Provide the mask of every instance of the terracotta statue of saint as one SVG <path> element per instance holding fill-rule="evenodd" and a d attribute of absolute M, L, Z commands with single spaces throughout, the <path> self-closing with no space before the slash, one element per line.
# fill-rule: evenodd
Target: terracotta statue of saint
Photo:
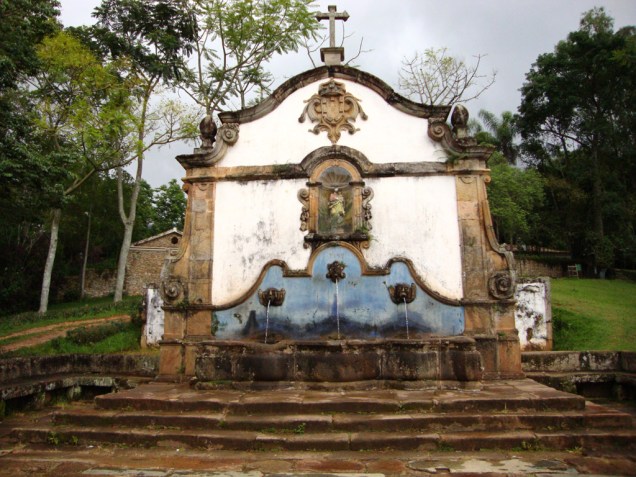
<path fill-rule="evenodd" d="M 344 199 L 343 195 L 340 193 L 338 188 L 335 188 L 333 192 L 330 194 L 328 206 L 330 215 L 334 217 L 344 218 L 345 214 Z"/>

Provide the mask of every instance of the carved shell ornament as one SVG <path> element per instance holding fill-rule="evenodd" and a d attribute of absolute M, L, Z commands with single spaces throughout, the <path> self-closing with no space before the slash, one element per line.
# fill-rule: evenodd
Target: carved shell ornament
<path fill-rule="evenodd" d="M 358 130 L 353 124 L 359 115 L 365 121 L 368 117 L 359 103 L 360 101 L 351 94 L 346 92 L 345 85 L 332 79 L 328 82 L 320 85 L 318 94 L 314 94 L 309 100 L 305 101 L 307 104 L 298 120 L 302 124 L 307 116 L 312 123 L 318 123 L 310 131 L 317 135 L 321 131 L 325 131 L 332 144 L 336 144 L 340 138 L 343 130 L 353 134 Z"/>

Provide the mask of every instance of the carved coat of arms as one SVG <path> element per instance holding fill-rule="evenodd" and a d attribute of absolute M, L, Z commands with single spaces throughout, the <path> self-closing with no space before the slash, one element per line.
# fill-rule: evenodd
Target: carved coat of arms
<path fill-rule="evenodd" d="M 308 131 L 318 135 L 320 131 L 326 131 L 332 144 L 336 144 L 340 137 L 343 130 L 353 135 L 357 130 L 352 123 L 359 116 L 366 120 L 367 116 L 360 105 L 359 100 L 346 91 L 344 83 L 337 82 L 333 79 L 320 85 L 318 94 L 314 94 L 309 100 L 305 101 L 306 105 L 298 121 L 303 123 L 308 116 L 310 121 L 319 123 Z"/>

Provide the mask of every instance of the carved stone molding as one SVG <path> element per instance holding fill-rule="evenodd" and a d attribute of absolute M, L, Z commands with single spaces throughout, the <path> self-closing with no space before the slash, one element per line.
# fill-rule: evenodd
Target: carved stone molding
<path fill-rule="evenodd" d="M 325 130 L 332 144 L 336 144 L 341 136 L 341 131 L 346 131 L 353 135 L 358 129 L 352 123 L 360 116 L 364 121 L 368 118 L 360 105 L 359 100 L 346 91 L 344 83 L 331 80 L 319 86 L 319 92 L 306 101 L 307 104 L 298 120 L 303 123 L 307 116 L 312 123 L 318 123 L 309 131 L 317 134 Z"/>
<path fill-rule="evenodd" d="M 331 79 L 352 81 L 367 87 L 380 96 L 388 105 L 397 110 L 414 117 L 423 118 L 446 118 L 450 112 L 451 106 L 439 106 L 426 105 L 414 102 L 398 94 L 388 85 L 383 81 L 375 76 L 355 68 L 343 65 L 336 65 L 332 66 L 322 66 L 302 73 L 289 79 L 280 86 L 268 97 L 257 105 L 243 110 L 219 113 L 222 123 L 233 122 L 244 124 L 261 118 L 273 111 L 285 101 L 290 95 L 309 84 L 319 81 Z"/>
<path fill-rule="evenodd" d="M 310 194 L 308 189 L 304 188 L 298 191 L 297 196 L 298 200 L 302 203 L 302 208 L 300 218 L 301 223 L 300 228 L 301 231 L 308 231 L 308 222 L 310 217 L 309 206 L 309 202 Z"/>
<path fill-rule="evenodd" d="M 237 142 L 239 135 L 239 123 L 226 123 L 221 126 L 215 134 L 213 146 L 209 147 L 211 140 L 210 136 L 205 140 L 202 148 L 196 148 L 194 154 L 177 156 L 177 160 L 187 169 L 199 167 L 204 167 L 214 165 L 224 157 L 228 149 L 228 146 L 232 146 Z"/>
<path fill-rule="evenodd" d="M 219 131 L 219 138 L 229 145 L 233 145 L 237 142 L 239 134 L 239 123 L 228 123 L 222 125 Z"/>
<path fill-rule="evenodd" d="M 174 304 L 187 298 L 187 284 L 183 282 L 181 278 L 177 277 L 171 277 L 161 283 L 161 291 L 164 301 L 168 304 Z"/>
<path fill-rule="evenodd" d="M 494 147 L 482 145 L 478 145 L 476 140 L 468 135 L 468 124 L 469 115 L 468 110 L 462 105 L 456 105 L 452 113 L 451 118 L 452 130 L 446 122 L 445 118 L 435 117 L 428 118 L 428 136 L 435 141 L 441 143 L 449 162 L 466 162 L 462 160 L 476 159 L 486 161 L 494 151 Z"/>
<path fill-rule="evenodd" d="M 361 189 L 362 203 L 362 210 L 363 226 L 367 231 L 372 229 L 371 221 L 372 217 L 371 209 L 372 207 L 370 203 L 374 196 L 373 190 L 369 187 L 365 187 Z"/>
<path fill-rule="evenodd" d="M 507 271 L 500 271 L 492 274 L 488 281 L 488 288 L 490 293 L 494 298 L 501 299 L 506 299 L 510 298 L 514 295 L 515 283 L 513 275 Z"/>

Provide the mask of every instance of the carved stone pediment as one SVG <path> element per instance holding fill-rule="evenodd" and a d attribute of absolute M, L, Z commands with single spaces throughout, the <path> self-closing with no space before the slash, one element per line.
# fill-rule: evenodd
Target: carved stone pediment
<path fill-rule="evenodd" d="M 318 94 L 314 94 L 309 100 L 305 101 L 306 105 L 298 121 L 303 123 L 308 116 L 310 121 L 317 124 L 309 131 L 317 134 L 325 130 L 332 144 L 336 144 L 340 137 L 343 130 L 353 134 L 359 130 L 352 124 L 360 115 L 364 121 L 368 118 L 359 103 L 359 99 L 355 98 L 352 94 L 346 92 L 345 85 L 332 79 L 320 85 Z"/>

